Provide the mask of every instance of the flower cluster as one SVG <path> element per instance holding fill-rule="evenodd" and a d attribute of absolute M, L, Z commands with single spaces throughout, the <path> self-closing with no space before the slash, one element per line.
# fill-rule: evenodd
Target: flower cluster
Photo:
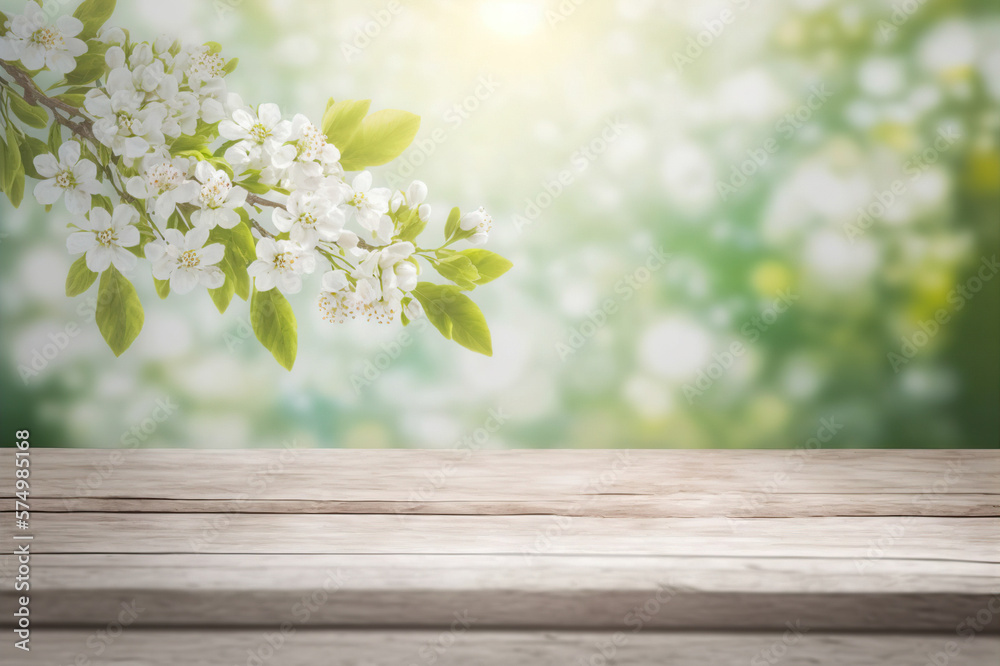
<path fill-rule="evenodd" d="M 13 80 L 0 79 L 0 103 L 33 128 L 52 123 L 46 144 L 8 122 L 7 141 L 34 158 L 3 178 L 4 191 L 16 205 L 25 173 L 40 180 L 33 191 L 40 204 L 51 205 L 62 197 L 77 229 L 66 242 L 71 253 L 83 253 L 66 283 L 87 288 L 100 273 L 114 272 L 99 288 L 123 288 L 139 303 L 128 279 L 142 257 L 148 260 L 161 297 L 205 287 L 221 311 L 235 295 L 251 300 L 251 318 L 260 329 L 272 318 L 292 318 L 281 294 L 297 294 L 320 267 L 319 308 L 324 319 L 339 322 L 359 318 L 380 323 L 409 322 L 433 308 L 432 322 L 444 335 L 478 351 L 490 350 L 489 334 L 479 309 L 462 293 L 494 279 L 511 267 L 507 261 L 483 250 L 452 250 L 460 240 L 482 246 L 491 231 L 493 219 L 482 209 L 463 215 L 455 208 L 448 217 L 444 244 L 435 249 L 420 248 L 416 239 L 431 220 L 427 186 L 418 180 L 399 192 L 376 186 L 370 170 L 406 149 L 419 127 L 419 117 L 389 109 L 368 115 L 368 102 L 332 101 L 319 124 L 300 114 L 285 116 L 276 104 L 248 105 L 224 81 L 237 62 L 223 58 L 218 44 L 191 46 L 164 38 L 137 43 L 122 29 L 104 25 L 115 0 L 87 0 L 74 17 L 51 19 L 36 2 L 28 2 L 22 15 L 0 18 L 0 64 Z M 141 306 L 107 314 L 113 320 L 100 328 L 117 354 L 131 343 L 129 336 L 109 335 L 106 330 L 140 328 Z M 258 331 L 258 338 L 288 367 L 295 342 Z M 417 281 L 423 259 L 455 287 Z M 35 83 L 47 70 L 65 77 L 48 88 Z M 279 321 L 274 330 L 295 332 Z"/>

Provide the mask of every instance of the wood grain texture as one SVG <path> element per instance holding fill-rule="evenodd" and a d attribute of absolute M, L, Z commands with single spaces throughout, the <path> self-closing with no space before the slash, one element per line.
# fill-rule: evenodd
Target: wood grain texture
<path fill-rule="evenodd" d="M 272 663 L 310 663 L 342 644 L 345 664 L 425 663 L 418 650 L 464 614 L 476 617 L 474 639 L 435 663 L 576 663 L 599 636 L 641 624 L 643 631 L 622 648 L 617 663 L 676 663 L 747 664 L 792 622 L 810 628 L 799 657 L 790 649 L 780 663 L 925 664 L 919 652 L 954 638 L 968 617 L 986 617 L 970 642 L 948 664 L 980 664 L 1000 629 L 1000 451 L 371 451 L 311 450 L 277 451 L 32 451 L 32 610 L 39 637 L 52 636 L 50 663 L 71 663 L 73 642 L 115 622 L 125 604 L 143 609 L 121 640 L 92 663 L 246 663 L 246 645 L 267 628 L 293 621 L 303 642 Z M 0 602 L 12 603 L 13 556 L 1 555 Z M 9 544 L 14 527 L 6 512 L 0 534 Z"/>
<path fill-rule="evenodd" d="M 145 626 L 265 625 L 296 618 L 318 590 L 325 590 L 321 602 L 310 607 L 309 626 L 446 626 L 457 612 L 473 612 L 480 627 L 596 628 L 626 627 L 640 619 L 647 628 L 764 630 L 783 626 L 793 618 L 817 630 L 935 630 L 954 626 L 988 605 L 994 595 L 1000 611 L 1000 565 L 912 560 L 878 560 L 861 570 L 849 561 L 833 558 L 700 558 L 566 556 L 406 555 L 35 555 L 33 585 L 37 597 L 32 610 L 35 621 L 50 625 L 69 626 L 114 617 L 124 603 L 144 609 L 135 624 Z M 997 630 L 997 622 L 990 621 L 988 631 Z"/>
<path fill-rule="evenodd" d="M 449 451 L 300 449 L 235 451 L 203 450 L 40 450 L 33 451 L 33 494 L 38 510 L 54 511 L 257 512 L 303 513 L 550 514 L 604 517 L 766 517 L 888 515 L 992 516 L 1000 514 L 1000 451 L 924 450 L 913 451 L 849 450 L 736 451 L 703 450 L 541 451 Z M 3 448 L 0 458 L 6 465 L 13 452 Z"/>
<path fill-rule="evenodd" d="M 422 631 L 326 631 L 297 630 L 284 636 L 278 631 L 147 631 L 129 628 L 110 644 L 91 632 L 66 630 L 41 630 L 36 633 L 31 654 L 17 653 L 6 640 L 0 646 L 0 655 L 5 666 L 49 666 L 84 663 L 91 666 L 261 665 L 314 666 L 318 664 L 380 666 L 510 666 L 515 663 L 536 666 L 567 666 L 581 664 L 632 666 L 667 664 L 674 666 L 818 666 L 924 666 L 938 652 L 948 666 L 994 666 L 1000 658 L 1000 637 L 976 636 L 969 639 L 948 635 L 859 635 L 825 634 L 811 630 L 799 637 L 792 633 L 663 633 L 651 631 L 621 633 L 615 645 L 616 632 L 593 632 L 469 631 L 461 633 Z"/>
<path fill-rule="evenodd" d="M 396 553 L 562 555 L 635 555 L 708 557 L 741 556 L 839 557 L 859 562 L 887 557 L 1000 563 L 1000 518 L 875 517 L 863 518 L 619 518 L 536 516 L 510 516 L 223 514 L 40 513 L 33 516 L 34 553 L 243 553 L 392 554 Z M 0 539 L 9 541 L 16 530 L 8 519 L 0 530 Z"/>

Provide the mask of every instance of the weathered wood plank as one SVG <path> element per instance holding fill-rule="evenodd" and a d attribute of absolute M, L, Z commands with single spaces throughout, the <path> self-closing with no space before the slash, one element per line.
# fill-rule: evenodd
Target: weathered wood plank
<path fill-rule="evenodd" d="M 554 653 L 545 651 L 561 630 L 613 630 L 641 616 L 643 627 L 675 633 L 643 633 L 661 642 L 618 663 L 660 663 L 677 636 L 699 637 L 688 630 L 712 632 L 706 645 L 716 644 L 716 632 L 780 630 L 787 622 L 806 622 L 812 632 L 934 632 L 952 636 L 965 617 L 990 612 L 980 637 L 1000 631 L 1000 504 L 1000 452 L 964 451 L 511 451 L 499 452 L 355 451 L 37 451 L 32 453 L 33 613 L 37 628 L 97 628 L 112 622 L 124 603 L 143 607 L 136 635 L 153 640 L 189 625 L 220 630 L 205 649 L 222 649 L 237 628 L 274 626 L 322 591 L 327 595 L 301 622 L 302 635 L 346 637 L 362 626 L 369 637 L 394 628 L 440 629 L 450 625 L 457 611 L 476 614 L 478 630 L 503 629 L 521 652 L 496 652 L 487 637 L 456 663 L 525 662 L 568 663 L 565 640 Z M 0 555 L 1 600 L 10 601 L 13 557 Z M 863 656 L 885 663 L 907 658 L 873 642 Z M 376 652 L 346 663 L 401 663 L 375 649 L 382 644 L 358 647 Z M 0 540 L 12 538 L 12 520 L 1 521 Z M 306 660 L 321 646 L 311 645 L 302 654 Z"/>
<path fill-rule="evenodd" d="M 602 628 L 621 626 L 640 619 L 646 628 L 777 630 L 794 619 L 816 630 L 947 631 L 991 602 L 1000 610 L 1000 565 L 911 560 L 877 560 L 860 569 L 852 562 L 829 558 L 704 558 L 418 555 L 35 555 L 32 618 L 37 625 L 105 625 L 115 618 L 124 603 L 143 609 L 135 624 L 145 626 L 267 625 L 297 618 L 297 609 L 310 606 L 309 626 L 448 626 L 457 611 L 472 611 L 479 627 Z M 1000 631 L 1000 612 L 987 630 Z M 5 585 L 0 596 L 6 602 L 11 587 Z M 14 557 L 5 555 L 8 572 Z"/>
<path fill-rule="evenodd" d="M 33 451 L 33 494 L 39 511 L 222 511 L 271 512 L 485 514 L 556 513 L 564 515 L 678 517 L 723 516 L 951 515 L 960 516 L 992 516 L 1000 514 L 1000 451 L 880 451 L 820 450 L 764 451 L 673 450 L 659 451 L 407 451 L 310 450 L 300 449 L 240 451 L 96 450 L 38 450 Z M 0 449 L 3 463 L 14 452 Z"/>
<path fill-rule="evenodd" d="M 905 493 L 856 495 L 835 494 L 729 493 L 711 496 L 693 493 L 678 493 L 659 497 L 646 497 L 605 495 L 589 499 L 515 500 L 373 501 L 218 499 L 196 500 L 144 498 L 40 498 L 33 502 L 34 511 L 42 512 L 219 513 L 370 514 L 485 515 L 553 515 L 607 517 L 675 517 L 690 518 L 712 516 L 750 517 L 908 516 L 1000 516 L 1000 495 L 966 494 L 941 494 L 917 501 L 915 495 Z"/>
<path fill-rule="evenodd" d="M 44 513 L 32 516 L 34 553 L 359 553 L 640 555 L 721 557 L 735 555 L 750 557 L 839 557 L 862 561 L 887 557 L 1000 563 L 1000 519 L 910 517 L 746 519 L 706 518 L 607 518 L 544 516 L 347 515 Z M 14 533 L 13 521 L 5 519 L 0 527 L 0 539 L 9 541 Z"/>
<path fill-rule="evenodd" d="M 870 635 L 823 634 L 817 631 L 725 634 L 695 633 L 621 632 L 519 632 L 463 631 L 460 625 L 454 632 L 412 631 L 321 631 L 297 630 L 284 636 L 280 631 L 146 631 L 128 628 L 115 641 L 83 630 L 38 630 L 33 637 L 31 654 L 14 650 L 9 640 L 0 644 L 0 656 L 6 666 L 26 666 L 86 663 L 90 666 L 174 666 L 179 663 L 202 666 L 234 666 L 268 664 L 287 666 L 313 666 L 317 664 L 381 666 L 408 666 L 433 663 L 437 666 L 509 666 L 514 663 L 547 666 L 612 663 L 622 666 L 665 664 L 676 666 L 757 666 L 779 663 L 783 666 L 922 666 L 938 653 L 948 666 L 992 666 L 1000 657 L 1000 637 L 983 636 L 874 634 Z"/>

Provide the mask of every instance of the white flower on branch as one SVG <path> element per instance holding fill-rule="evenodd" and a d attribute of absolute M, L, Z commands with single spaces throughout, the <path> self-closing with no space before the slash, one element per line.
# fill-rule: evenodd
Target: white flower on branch
<path fill-rule="evenodd" d="M 93 162 L 81 158 L 81 145 L 76 141 L 68 141 L 59 147 L 58 158 L 51 154 L 36 155 L 33 162 L 35 169 L 44 180 L 39 181 L 34 190 L 34 195 L 42 205 L 52 205 L 64 194 L 66 207 L 69 212 L 78 215 L 85 215 L 91 208 L 92 195 L 100 192 L 101 186 L 96 178 L 97 168 Z"/>
<path fill-rule="evenodd" d="M 316 256 L 313 250 L 304 248 L 293 241 L 263 238 L 258 241 L 256 248 L 257 259 L 248 266 L 248 274 L 255 279 L 255 286 L 260 291 L 268 291 L 277 286 L 279 290 L 287 294 L 295 294 L 302 290 L 302 275 L 313 273 L 316 266 Z"/>
<path fill-rule="evenodd" d="M 95 208 L 90 211 L 89 218 L 75 223 L 80 231 L 70 234 L 67 240 L 67 248 L 71 254 L 85 253 L 86 266 L 92 271 L 99 273 L 113 265 L 123 273 L 130 273 L 137 265 L 137 256 L 125 248 L 133 247 L 140 242 L 139 230 L 134 225 L 138 218 L 138 212 L 129 204 L 122 204 L 115 207 L 112 215 L 102 208 Z"/>
<path fill-rule="evenodd" d="M 175 158 L 171 161 L 161 158 L 148 159 L 141 176 L 132 177 L 126 184 L 126 190 L 132 197 L 145 200 L 160 218 L 168 219 L 178 204 L 189 203 L 197 198 L 201 190 L 198 183 L 187 178 L 188 164 L 184 158 Z"/>
<path fill-rule="evenodd" d="M 216 265 L 221 261 L 226 250 L 221 243 L 205 244 L 209 236 L 209 230 L 204 228 L 194 228 L 185 234 L 176 229 L 168 229 L 164 231 L 164 240 L 151 242 L 145 246 L 145 255 L 153 264 L 152 271 L 154 278 L 161 280 L 169 280 L 171 290 L 179 294 L 187 294 L 199 285 L 211 289 L 219 288 L 225 283 L 225 273 Z"/>
<path fill-rule="evenodd" d="M 348 319 L 363 319 L 385 324 L 393 322 L 402 308 L 401 302 L 406 292 L 417 286 L 417 267 L 408 260 L 416 248 L 409 242 L 399 242 L 376 251 L 356 249 L 352 252 L 360 259 L 357 266 L 350 275 L 354 282 L 353 289 L 345 271 L 337 270 L 325 274 L 319 304 L 324 319 L 341 324 Z"/>
<path fill-rule="evenodd" d="M 120 86 L 115 86 L 109 77 L 107 92 L 97 89 L 88 92 L 85 99 L 85 110 L 93 119 L 93 132 L 98 141 L 111 148 L 114 154 L 130 160 L 144 156 L 151 151 L 158 152 L 165 151 L 162 124 L 168 111 L 161 103 L 143 105 L 141 96 L 129 87 L 124 87 L 124 80 L 114 81 Z"/>
<path fill-rule="evenodd" d="M 193 212 L 192 221 L 195 225 L 209 229 L 218 226 L 229 229 L 235 227 L 240 221 L 240 215 L 235 211 L 246 203 L 247 191 L 242 188 L 233 185 L 228 175 L 224 171 L 214 169 L 208 162 L 202 161 L 196 165 L 195 177 L 202 185 L 195 201 L 201 208 Z"/>
<path fill-rule="evenodd" d="M 297 114 L 291 122 L 288 141 L 276 150 L 271 159 L 271 163 L 262 175 L 262 181 L 273 184 L 284 181 L 291 189 L 302 189 L 315 190 L 319 188 L 325 175 L 339 175 L 343 173 L 339 163 L 341 152 L 332 144 L 328 143 L 326 135 L 302 114 Z"/>
<path fill-rule="evenodd" d="M 279 107 L 271 102 L 259 106 L 256 114 L 251 108 L 242 108 L 234 111 L 231 119 L 223 120 L 219 125 L 219 133 L 224 139 L 240 141 L 226 152 L 226 158 L 234 167 L 241 166 L 258 169 L 270 166 L 271 157 L 275 154 L 290 135 L 291 125 L 288 121 L 282 121 Z"/>
<path fill-rule="evenodd" d="M 183 71 L 191 88 L 197 91 L 200 85 L 216 80 L 220 80 L 224 77 L 226 61 L 220 54 L 211 52 L 207 44 L 195 47 L 191 47 L 179 54 L 175 61 L 175 66 Z"/>
<path fill-rule="evenodd" d="M 323 280 L 323 290 L 320 295 L 318 304 L 323 319 L 333 323 L 343 323 L 350 319 L 360 319 L 370 322 L 388 324 L 394 321 L 396 314 L 401 309 L 400 302 L 392 297 L 384 299 L 376 278 L 364 278 L 358 279 L 352 289 L 347 273 L 341 269 L 325 273 Z"/>
<path fill-rule="evenodd" d="M 0 59 L 13 61 L 20 60 L 26 69 L 33 70 L 46 68 L 61 74 L 69 73 L 76 68 L 76 58 L 87 52 L 86 43 L 75 37 L 83 30 L 83 23 L 77 18 L 66 16 L 59 17 L 54 25 L 49 23 L 49 18 L 36 1 L 26 3 L 24 14 L 10 17 L 6 24 L 8 32 L 0 38 Z"/>
<path fill-rule="evenodd" d="M 382 242 L 390 240 L 392 232 L 392 222 L 388 217 L 384 217 L 389 210 L 389 200 L 392 192 L 387 188 L 372 188 L 372 174 L 367 171 L 363 171 L 355 177 L 351 185 L 346 187 L 345 203 L 354 209 L 355 217 L 362 227 L 372 232 L 374 236 Z"/>
<path fill-rule="evenodd" d="M 417 284 L 417 273 L 416 266 L 408 260 L 415 250 L 414 245 L 409 241 L 393 243 L 377 252 L 381 283 L 382 295 L 390 294 L 395 300 L 400 300 L 403 294 L 395 292 L 407 292 L 415 288 Z"/>
<path fill-rule="evenodd" d="M 313 248 L 320 240 L 333 242 L 338 240 L 345 222 L 344 212 L 336 207 L 335 202 L 325 196 L 315 193 L 296 191 L 290 195 L 285 209 L 279 208 L 274 209 L 272 220 L 276 228 L 282 232 L 288 232 L 291 240 L 306 248 Z"/>
<path fill-rule="evenodd" d="M 405 191 L 398 191 L 394 193 L 390 201 L 390 211 L 394 213 L 404 204 L 411 209 L 416 209 L 421 220 L 428 221 L 431 214 L 431 207 L 424 203 L 428 194 L 428 189 L 425 183 L 415 179 Z"/>
<path fill-rule="evenodd" d="M 179 90 L 179 83 L 176 77 L 169 73 L 167 64 L 161 59 L 156 57 L 149 44 L 139 44 L 134 47 L 130 56 L 126 57 L 125 51 L 119 46 L 110 47 L 105 55 L 105 60 L 111 71 L 108 78 L 108 88 L 125 89 L 131 86 L 132 90 L 147 94 L 154 94 L 162 100 L 171 99 Z"/>
<path fill-rule="evenodd" d="M 418 290 L 418 259 L 430 260 L 441 275 L 467 291 L 475 286 L 465 275 L 472 273 L 466 262 L 445 266 L 443 250 L 462 237 L 475 244 L 486 242 L 493 219 L 482 208 L 458 219 L 464 233 L 456 233 L 456 220 L 449 215 L 444 244 L 437 249 L 416 249 L 416 238 L 431 216 L 425 183 L 414 181 L 403 190 L 374 187 L 371 172 L 358 172 L 348 185 L 339 149 L 327 139 L 353 128 L 358 147 L 347 166 L 355 171 L 399 154 L 411 142 L 418 118 L 404 111 L 383 110 L 365 119 L 355 115 L 366 103 L 343 100 L 327 108 L 322 129 L 300 113 L 285 121 L 277 104 L 245 105 L 243 98 L 227 89 L 225 78 L 237 64 L 221 55 L 215 42 L 191 48 L 164 36 L 153 42 L 134 41 L 125 30 L 102 24 L 115 2 L 87 0 L 76 13 L 82 18 L 51 18 L 38 1 L 28 1 L 24 14 L 6 20 L 0 37 L 0 57 L 9 79 L 3 85 L 12 113 L 3 114 L 9 146 L 15 155 L 29 153 L 34 162 L 9 165 L 7 194 L 16 205 L 24 189 L 24 176 L 37 177 L 34 192 L 41 204 L 50 205 L 64 196 L 67 209 L 80 216 L 67 240 L 67 250 L 85 255 L 75 263 L 66 286 L 69 294 L 85 286 L 79 267 L 84 264 L 94 273 L 114 268 L 129 275 L 144 254 L 162 296 L 163 280 L 182 295 L 199 287 L 208 288 L 216 306 L 223 311 L 240 289 L 222 289 L 229 279 L 251 276 L 256 292 L 249 306 L 255 330 L 270 316 L 282 321 L 275 333 L 257 336 L 284 367 L 291 369 L 295 353 L 295 318 L 276 289 L 289 295 L 302 291 L 305 276 L 315 272 L 319 261 L 333 269 L 326 273 L 318 303 L 327 320 L 344 321 L 350 317 L 387 324 L 426 316 L 414 293 Z M 99 299 L 117 293 L 128 301 L 123 313 L 99 319 L 99 329 L 115 354 L 120 355 L 135 338 L 142 324 L 138 295 L 112 271 L 101 280 Z M 490 337 L 483 316 L 463 300 L 435 314 L 435 322 L 452 321 L 455 340 L 476 352 L 491 353 Z M 471 253 L 467 258 L 491 280 L 510 264 L 487 253 Z M 45 144 L 18 124 L 40 129 L 43 119 L 52 124 L 48 142 L 56 154 L 46 154 Z M 421 284 L 420 298 L 452 293 L 456 286 Z M 52 85 L 42 68 L 66 75 Z M 257 237 L 254 257 L 245 257 L 247 244 Z M 264 223 L 264 210 L 274 225 Z"/>
<path fill-rule="evenodd" d="M 461 217 L 460 222 L 461 229 L 467 231 L 474 230 L 474 234 L 468 239 L 471 244 L 476 245 L 482 245 L 486 243 L 493 226 L 493 221 L 491 217 L 482 206 L 478 210 L 467 213 Z"/>

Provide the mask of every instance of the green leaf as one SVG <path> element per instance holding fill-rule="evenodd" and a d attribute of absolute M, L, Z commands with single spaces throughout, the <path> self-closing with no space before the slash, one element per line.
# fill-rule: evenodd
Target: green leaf
<path fill-rule="evenodd" d="M 261 195 L 266 194 L 271 191 L 271 187 L 262 183 L 258 182 L 253 178 L 234 183 L 253 194 Z"/>
<path fill-rule="evenodd" d="M 327 137 L 328 141 L 341 150 L 347 146 L 355 134 L 360 128 L 362 122 L 370 107 L 371 100 L 345 100 L 335 103 L 329 104 L 322 119 L 322 130 Z"/>
<path fill-rule="evenodd" d="M 7 124 L 7 139 L 4 153 L 3 174 L 3 189 L 7 194 L 12 205 L 17 209 L 23 198 L 25 179 L 25 172 L 21 161 L 20 142 L 14 130 L 13 125 Z"/>
<path fill-rule="evenodd" d="M 77 37 L 85 41 L 95 36 L 115 11 L 116 0 L 85 0 L 72 15 L 83 23 L 83 29 Z"/>
<path fill-rule="evenodd" d="M 114 209 L 114 205 L 109 197 L 101 194 L 92 195 L 92 207 L 100 207 L 106 210 L 109 214 L 113 214 Z"/>
<path fill-rule="evenodd" d="M 251 232 L 251 222 L 249 214 L 245 208 L 241 207 L 236 210 L 244 224 L 234 227 L 231 231 L 237 248 L 247 263 L 253 262 L 256 258 L 256 247 L 254 238 Z"/>
<path fill-rule="evenodd" d="M 492 357 L 492 340 L 487 323 L 480 309 L 457 286 L 420 282 L 413 293 L 421 304 L 428 318 L 444 337 L 452 340 L 471 350 Z"/>
<path fill-rule="evenodd" d="M 226 281 L 220 288 L 208 290 L 219 312 L 225 312 L 229 305 L 234 294 L 239 295 L 241 299 L 245 300 L 249 297 L 250 279 L 247 270 L 248 261 L 244 256 L 240 247 L 242 243 L 237 239 L 246 227 L 239 225 L 231 230 L 216 227 L 211 230 L 208 242 L 222 244 L 225 250 L 224 256 L 218 265 L 226 275 Z"/>
<path fill-rule="evenodd" d="M 90 270 L 86 265 L 85 256 L 81 256 L 72 265 L 67 276 L 65 289 L 67 297 L 75 297 L 87 291 L 97 278 L 98 274 Z"/>
<path fill-rule="evenodd" d="M 96 53 L 87 53 L 77 58 L 76 63 L 76 68 L 65 76 L 67 83 L 74 85 L 86 84 L 95 81 L 103 75 L 107 67 L 104 54 Z"/>
<path fill-rule="evenodd" d="M 229 74 L 233 72 L 237 67 L 239 62 L 239 58 L 231 58 L 226 64 L 223 68 L 223 72 Z"/>
<path fill-rule="evenodd" d="M 0 161 L 0 177 L 2 177 L 2 190 L 9 193 L 10 187 L 14 180 L 17 171 L 21 163 L 20 157 L 19 144 L 16 134 L 12 125 L 8 124 L 5 138 L 2 163 Z"/>
<path fill-rule="evenodd" d="M 144 319 L 143 309 L 133 284 L 112 266 L 102 273 L 99 288 L 96 315 L 97 325 L 108 345 L 116 356 L 120 356 L 133 342 L 143 327 Z"/>
<path fill-rule="evenodd" d="M 277 361 L 288 370 L 292 370 L 297 352 L 297 323 L 291 306 L 277 288 L 266 291 L 254 290 L 251 300 L 250 311 L 251 325 L 258 339 L 272 354 Z"/>
<path fill-rule="evenodd" d="M 209 294 L 220 313 L 224 313 L 227 309 L 233 298 L 235 291 L 233 280 L 227 272 L 226 279 L 221 287 L 213 289 L 208 289 Z"/>
<path fill-rule="evenodd" d="M 410 209 L 405 206 L 401 206 L 397 212 L 396 217 L 399 222 L 397 238 L 403 241 L 414 241 L 419 234 L 426 228 L 427 222 L 421 219 L 417 209 Z"/>
<path fill-rule="evenodd" d="M 73 93 L 66 93 L 55 96 L 55 98 L 72 106 L 78 108 L 83 108 L 86 96 L 85 94 Z"/>
<path fill-rule="evenodd" d="M 170 143 L 170 152 L 174 154 L 185 151 L 193 151 L 200 152 L 204 150 L 208 140 L 202 136 L 180 135 Z"/>
<path fill-rule="evenodd" d="M 477 284 L 482 285 L 488 283 L 498 278 L 510 270 L 513 265 L 510 261 L 498 254 L 484 249 L 473 248 L 462 251 L 458 254 L 462 256 L 467 257 L 476 268 L 479 274 L 479 278 L 473 281 Z"/>
<path fill-rule="evenodd" d="M 170 292 L 170 285 L 169 280 L 161 280 L 154 278 L 154 284 L 156 291 L 157 295 L 162 299 L 166 299 Z"/>
<path fill-rule="evenodd" d="M 404 111 L 385 109 L 368 116 L 346 146 L 341 149 L 341 164 L 346 171 L 356 171 L 371 166 L 383 165 L 399 156 L 412 142 L 420 126 L 420 116 Z"/>
<path fill-rule="evenodd" d="M 14 208 L 18 208 L 23 199 L 25 184 L 25 173 L 22 165 L 19 169 L 12 184 L 8 193 L 8 197 Z"/>
<path fill-rule="evenodd" d="M 8 167 L 8 153 L 9 149 L 3 136 L 0 136 L 0 191 L 6 193 L 9 186 L 7 175 Z"/>
<path fill-rule="evenodd" d="M 62 134 L 61 125 L 55 121 L 50 128 L 47 142 L 51 153 L 54 154 L 58 154 L 59 149 L 62 144 Z"/>
<path fill-rule="evenodd" d="M 40 140 L 34 137 L 26 135 L 20 145 L 21 161 L 27 176 L 37 180 L 41 179 L 34 166 L 34 158 L 42 154 L 48 154 L 49 150 L 48 146 Z"/>
<path fill-rule="evenodd" d="M 455 207 L 450 211 L 445 228 L 445 234 L 446 240 L 451 239 L 460 228 L 459 224 L 461 215 L 459 207 Z"/>
<path fill-rule="evenodd" d="M 49 116 L 47 112 L 44 108 L 30 104 L 16 94 L 8 95 L 11 108 L 15 115 L 27 125 L 34 128 L 39 129 L 46 127 L 49 121 Z"/>
<path fill-rule="evenodd" d="M 432 264 L 439 274 L 466 290 L 474 289 L 480 277 L 479 273 L 475 266 L 469 258 L 458 254 L 454 254 Z"/>

